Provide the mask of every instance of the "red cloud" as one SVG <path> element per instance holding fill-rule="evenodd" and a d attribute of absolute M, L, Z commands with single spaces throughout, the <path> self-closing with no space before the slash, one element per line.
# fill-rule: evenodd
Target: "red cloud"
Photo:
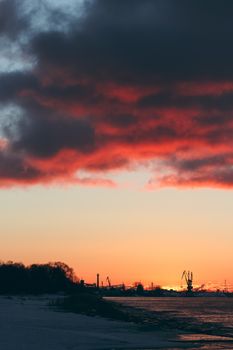
<path fill-rule="evenodd" d="M 159 159 L 162 173 L 169 167 L 169 173 L 151 180 L 148 187 L 164 186 L 195 187 L 201 186 L 224 187 L 231 187 L 231 175 L 232 157 L 227 157 L 223 168 L 219 173 L 217 159 L 226 153 L 230 154 L 232 147 L 233 117 L 231 110 L 226 111 L 220 106 L 212 107 L 213 99 L 218 91 L 219 98 L 226 102 L 233 85 L 229 82 L 215 83 L 182 83 L 175 85 L 140 87 L 115 85 L 108 82 L 100 86 L 90 79 L 81 83 L 66 79 L 62 86 L 47 77 L 47 82 L 42 84 L 43 76 L 34 76 L 37 80 L 36 85 L 26 89 L 23 87 L 17 91 L 18 98 L 25 111 L 24 123 L 20 122 L 17 136 L 8 131 L 8 139 L 2 139 L 1 146 L 5 154 L 4 158 L 17 156 L 21 163 L 15 171 L 7 172 L 7 166 L 4 174 L 0 175 L 1 186 L 22 185 L 58 183 L 69 183 L 81 185 L 109 186 L 114 187 L 116 183 L 102 177 L 93 177 L 93 173 L 109 173 L 113 170 L 129 169 L 137 163 L 149 164 Z M 84 170 L 91 175 L 81 179 L 75 175 Z M 186 163 L 193 164 L 188 171 L 181 159 L 186 159 Z M 196 159 L 202 160 L 203 165 L 200 172 Z M 213 163 L 210 168 L 207 159 L 213 156 Z M 180 162 L 171 160 L 174 154 Z M 196 98 L 186 101 L 192 94 Z M 200 89 L 200 95 L 196 95 Z"/>

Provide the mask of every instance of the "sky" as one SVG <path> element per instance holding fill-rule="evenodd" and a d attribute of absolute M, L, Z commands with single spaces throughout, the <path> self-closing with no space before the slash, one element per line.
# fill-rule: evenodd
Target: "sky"
<path fill-rule="evenodd" d="M 232 255 L 233 239 L 233 225 L 231 212 L 233 201 L 233 44 L 232 1 L 172 0 L 84 0 L 58 1 L 0 0 L 0 211 L 1 259 L 30 263 L 62 260 L 73 267 L 79 277 L 92 282 L 99 272 L 104 283 L 109 275 L 114 283 L 141 281 L 146 284 L 153 283 L 166 286 L 180 286 L 182 270 L 193 270 L 196 284 L 223 286 L 226 279 L 229 288 L 233 287 Z"/>

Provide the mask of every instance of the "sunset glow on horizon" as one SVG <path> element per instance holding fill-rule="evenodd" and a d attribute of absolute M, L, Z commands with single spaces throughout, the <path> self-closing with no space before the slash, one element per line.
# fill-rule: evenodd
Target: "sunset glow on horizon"
<path fill-rule="evenodd" d="M 227 288 L 233 291 L 233 222 L 232 218 L 233 198 L 233 50 L 232 42 L 233 26 L 233 2 L 226 0 L 223 7 L 219 1 L 183 0 L 81 0 L 32 2 L 28 0 L 0 0 L 0 185 L 1 237 L 0 260 L 22 262 L 26 264 L 62 261 L 73 267 L 78 277 L 93 284 L 98 272 L 104 284 L 108 275 L 113 284 L 141 282 L 147 286 L 154 285 L 181 288 L 181 273 L 186 269 L 194 272 L 194 286 L 205 285 L 206 289 Z"/>
<path fill-rule="evenodd" d="M 127 189 L 82 188 L 72 187 L 68 188 L 36 187 L 28 189 L 16 189 L 1 191 L 1 234 L 2 238 L 1 251 L 1 259 L 23 262 L 27 264 L 54 261 L 62 261 L 73 267 L 78 277 L 92 283 L 96 282 L 96 273 L 100 273 L 101 279 L 106 285 L 106 277 L 109 276 L 114 284 L 124 283 L 130 285 L 138 280 L 146 284 L 181 287 L 181 274 L 185 268 L 194 271 L 194 284 L 215 288 L 223 286 L 226 279 L 229 290 L 232 286 L 232 231 L 231 208 L 233 203 L 231 192 L 215 190 L 159 190 L 152 192 Z"/>

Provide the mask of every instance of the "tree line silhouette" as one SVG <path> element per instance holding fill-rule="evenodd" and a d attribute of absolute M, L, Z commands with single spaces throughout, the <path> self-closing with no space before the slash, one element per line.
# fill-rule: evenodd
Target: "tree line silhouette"
<path fill-rule="evenodd" d="M 42 264 L 34 264 L 27 266 L 21 263 L 15 263 L 10 261 L 5 263 L 3 262 L 0 263 L 0 294 L 13 294 L 28 293 L 37 294 L 46 293 L 69 292 L 77 288 L 76 278 L 73 269 L 61 262 Z"/>

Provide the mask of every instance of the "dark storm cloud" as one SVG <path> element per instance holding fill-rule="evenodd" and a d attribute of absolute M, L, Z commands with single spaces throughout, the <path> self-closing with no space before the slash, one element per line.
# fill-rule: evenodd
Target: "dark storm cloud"
<path fill-rule="evenodd" d="M 187 174 L 182 174 L 178 173 L 171 176 L 165 176 L 160 178 L 159 186 L 163 186 L 187 187 L 187 188 L 194 187 L 210 187 L 223 188 L 227 188 L 231 189 L 233 185 L 233 169 L 226 167 L 221 169 L 211 169 L 211 171 L 208 170 L 204 172 L 188 174 L 190 175 L 188 177 Z M 153 181 L 150 181 L 148 187 L 153 190 L 154 186 Z"/>
<path fill-rule="evenodd" d="M 0 101 L 3 102 L 11 101 L 13 100 L 24 90 L 30 89 L 31 90 L 38 90 L 39 84 L 37 79 L 34 75 L 30 73 L 18 72 L 13 72 L 9 73 L 4 73 L 0 74 Z"/>
<path fill-rule="evenodd" d="M 19 13 L 19 1 L 17 0 L 1 0 L 0 3 L 0 35 L 3 35 L 8 37 L 11 39 L 15 39 L 19 33 L 27 27 L 27 19 L 20 16 Z"/>
<path fill-rule="evenodd" d="M 35 168 L 31 166 L 25 162 L 24 158 L 9 151 L 0 151 L 0 178 L 3 180 L 25 181 L 38 180 L 42 178 L 43 176 L 42 172 Z"/>
<path fill-rule="evenodd" d="M 215 126 L 219 127 L 222 125 L 227 125 L 232 119 L 233 121 L 233 117 L 231 114 L 227 113 L 222 115 L 221 114 L 213 115 L 197 116 L 195 118 L 196 121 L 199 125 L 204 127 L 209 126 Z"/>
<path fill-rule="evenodd" d="M 94 76 L 100 79 L 112 79 L 124 82 L 137 81 L 141 83 L 151 83 L 157 80 L 162 81 L 200 79 L 228 79 L 233 76 L 232 62 L 233 56 L 232 36 L 233 26 L 232 18 L 233 12 L 233 4 L 230 0 L 225 2 L 193 0 L 188 1 L 180 0 L 176 1 L 168 0 L 120 1 L 112 0 L 108 1 L 100 0 L 93 3 L 90 7 L 81 27 L 73 25 L 71 33 L 51 32 L 36 35 L 33 42 L 33 50 L 40 59 L 42 64 L 48 64 L 62 67 L 67 66 L 77 74 Z"/>
<path fill-rule="evenodd" d="M 178 136 L 178 131 L 168 126 L 167 126 L 160 125 L 155 127 L 144 130 L 142 129 L 137 132 L 133 133 L 122 138 L 124 140 L 128 143 L 138 145 L 136 144 L 157 143 L 164 143 L 168 141 L 168 140 L 171 141 L 175 140 Z"/>
<path fill-rule="evenodd" d="M 169 186 L 192 187 L 218 187 L 231 188 L 233 184 L 233 169 L 232 165 L 233 157 L 233 153 L 220 154 L 222 155 L 205 156 L 201 155 L 198 157 L 194 157 L 191 159 L 182 159 L 182 157 L 172 156 L 165 161 L 164 169 L 167 169 L 167 174 L 150 180 L 148 184 L 148 188 L 152 189 L 158 186 Z"/>
<path fill-rule="evenodd" d="M 133 126 L 137 123 L 135 116 L 128 114 L 113 114 L 111 115 L 107 115 L 105 119 L 106 124 L 115 127 L 119 128 L 123 128 L 123 129 L 128 127 Z"/>
<path fill-rule="evenodd" d="M 45 98 L 57 101 L 75 102 L 79 101 L 85 104 L 95 104 L 103 101 L 101 95 L 96 92 L 94 88 L 90 86 L 84 86 L 77 83 L 70 86 L 63 84 L 58 85 L 54 84 L 47 85 L 43 83 L 38 75 L 30 72 L 13 72 L 9 73 L 4 73 L 0 74 L 0 102 L 6 102 L 10 101 L 17 100 L 19 104 L 26 100 L 27 93 L 31 94 L 31 102 L 37 98 Z"/>
<path fill-rule="evenodd" d="M 175 168 L 185 172 L 191 172 L 202 169 L 202 168 L 209 167 L 218 166 L 218 167 L 227 165 L 229 161 L 229 158 L 232 159 L 232 154 L 221 154 L 221 155 L 205 157 L 194 158 L 190 159 L 177 159 L 176 157 L 172 157 L 168 162 L 169 165 L 174 167 Z"/>
<path fill-rule="evenodd" d="M 156 95 L 149 95 L 142 98 L 138 103 L 138 107 L 164 107 L 191 108 L 200 107 L 206 110 L 211 109 L 218 109 L 222 111 L 232 110 L 233 106 L 233 93 L 225 93 L 220 95 L 210 96 L 177 96 L 176 94 L 168 92 L 164 92 Z"/>
<path fill-rule="evenodd" d="M 81 19 L 77 9 L 69 14 L 62 7 L 57 9 L 45 0 L 26 11 L 27 1 L 3 0 L 0 4 L 0 34 L 14 40 L 20 32 L 24 38 L 23 57 L 30 58 L 33 63 L 30 70 L 22 67 L 15 71 L 0 73 L 0 103 L 6 107 L 10 104 L 20 108 L 20 117 L 2 127 L 0 142 L 0 178 L 21 179 L 38 182 L 58 178 L 65 158 L 65 171 L 69 175 L 79 170 L 94 172 L 128 168 L 131 163 L 162 159 L 165 167 L 170 169 L 170 175 L 161 182 L 178 186 L 186 181 L 189 185 L 208 184 L 222 186 L 231 184 L 233 159 L 231 155 L 233 134 L 233 2 L 229 0 L 220 1 L 214 0 L 106 0 L 86 1 Z M 47 18 L 46 26 L 39 25 Z"/>
<path fill-rule="evenodd" d="M 37 112 L 32 117 L 19 121 L 16 135 L 12 139 L 12 148 L 16 151 L 23 151 L 30 155 L 42 158 L 45 158 L 53 156 L 61 150 L 66 149 L 73 149 L 77 151 L 85 153 L 91 152 L 94 148 L 94 130 L 88 122 L 84 120 L 77 120 L 65 118 L 57 118 L 57 116 L 50 116 L 46 118 L 46 113 L 43 111 Z"/>

